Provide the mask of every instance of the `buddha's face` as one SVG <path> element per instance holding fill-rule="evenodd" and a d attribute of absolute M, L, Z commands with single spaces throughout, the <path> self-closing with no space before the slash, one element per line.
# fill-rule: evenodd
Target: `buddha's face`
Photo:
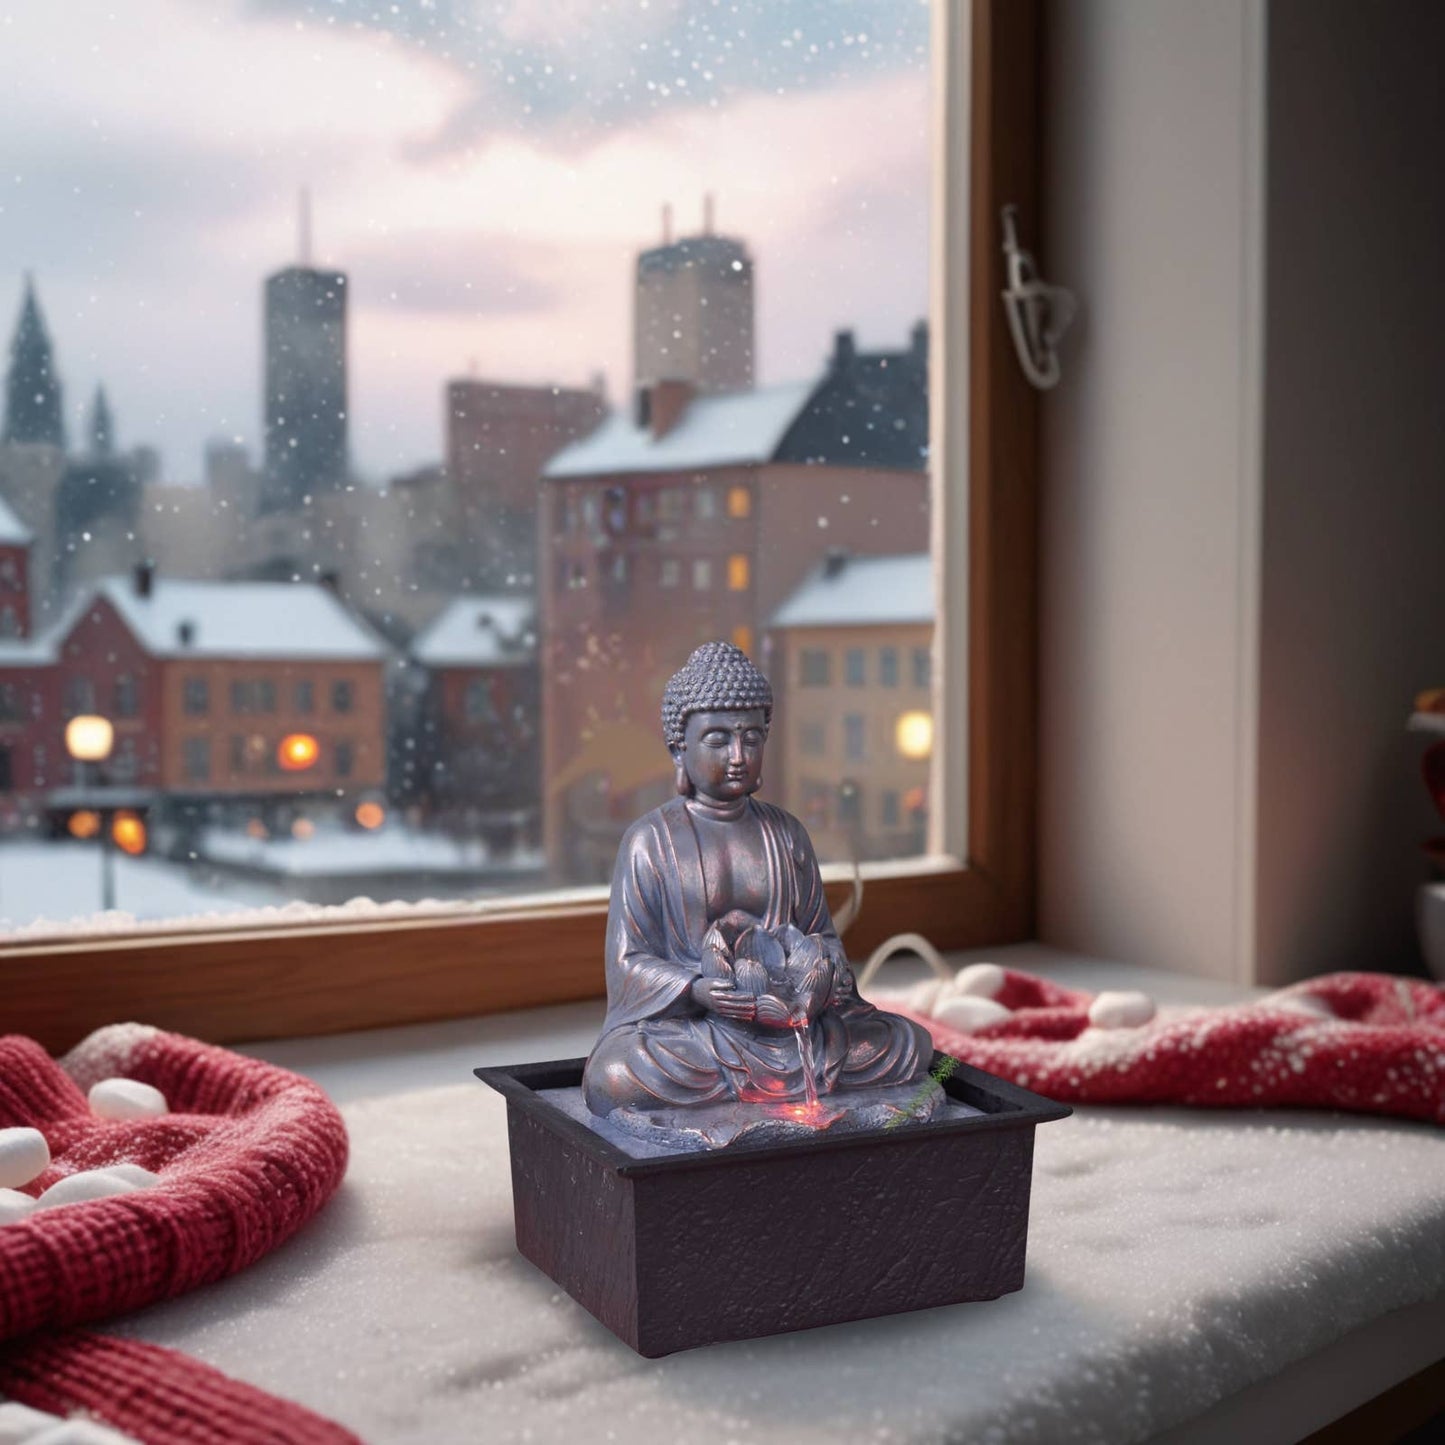
<path fill-rule="evenodd" d="M 767 729 L 765 714 L 761 708 L 693 713 L 687 716 L 681 762 L 696 793 L 719 802 L 732 801 L 755 792 L 760 787 Z"/>

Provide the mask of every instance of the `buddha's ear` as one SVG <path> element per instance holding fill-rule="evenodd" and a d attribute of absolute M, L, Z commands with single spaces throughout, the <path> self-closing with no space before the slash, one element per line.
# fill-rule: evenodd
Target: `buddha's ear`
<path fill-rule="evenodd" d="M 669 748 L 675 764 L 675 787 L 678 794 L 685 797 L 693 795 L 695 790 L 687 773 L 683 760 L 683 753 L 686 745 L 681 743 Z"/>

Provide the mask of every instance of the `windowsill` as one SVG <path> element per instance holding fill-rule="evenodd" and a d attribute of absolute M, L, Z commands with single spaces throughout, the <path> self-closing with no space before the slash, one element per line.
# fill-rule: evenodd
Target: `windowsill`
<path fill-rule="evenodd" d="M 891 1427 L 894 1438 L 974 1437 L 994 1423 L 1012 1438 L 1030 1417 L 1042 1439 L 1089 1419 L 1103 1439 L 1136 1439 L 1165 1428 L 1171 1441 L 1300 1437 L 1433 1363 L 1445 1331 L 1445 1293 L 1438 1244 L 1445 1231 L 1437 1135 L 1423 1125 L 1310 1112 L 1232 1113 L 1087 1108 L 1038 1132 L 1027 1286 L 992 1305 L 954 1307 L 642 1362 L 514 1253 L 503 1102 L 469 1079 L 475 1065 L 583 1055 L 593 1042 L 603 1006 L 595 1001 L 433 1025 L 255 1045 L 245 1050 L 317 1078 L 345 1108 L 354 1162 L 342 1194 L 296 1242 L 227 1284 L 146 1312 L 123 1329 L 181 1349 L 341 1420 L 375 1442 L 461 1438 L 485 1423 L 493 1434 L 560 1440 L 606 1420 L 643 1438 L 736 1434 L 751 1439 L 841 1438 Z M 1255 991 L 1020 946 L 989 955 L 1083 987 L 1143 987 L 1162 1002 L 1230 1002 Z M 884 983 L 907 983 L 908 967 L 890 964 Z"/>

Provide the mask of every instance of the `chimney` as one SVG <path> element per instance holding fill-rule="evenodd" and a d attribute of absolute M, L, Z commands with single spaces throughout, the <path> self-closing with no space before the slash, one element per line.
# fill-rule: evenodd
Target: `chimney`
<path fill-rule="evenodd" d="M 827 550 L 824 557 L 823 570 L 824 577 L 830 580 L 836 579 L 841 575 L 850 559 L 850 554 L 846 548 L 834 547 Z"/>
<path fill-rule="evenodd" d="M 176 629 L 177 642 L 180 646 L 189 648 L 194 644 L 196 632 L 195 623 L 189 619 L 178 622 Z"/>
<path fill-rule="evenodd" d="M 918 365 L 926 367 L 928 361 L 929 341 L 929 329 L 927 320 L 920 319 L 913 327 L 910 334 L 910 350 L 912 358 Z"/>
<path fill-rule="evenodd" d="M 832 369 L 836 372 L 847 371 L 856 357 L 856 346 L 854 333 L 850 328 L 835 332 L 835 347 L 832 359 Z"/>
<path fill-rule="evenodd" d="M 155 568 L 153 562 L 147 560 L 136 564 L 133 576 L 135 595 L 141 599 L 148 599 L 152 596 L 153 590 Z"/>
<path fill-rule="evenodd" d="M 714 223 L 715 207 L 713 194 L 709 192 L 704 194 L 703 205 L 703 235 L 712 236 L 714 229 Z"/>
<path fill-rule="evenodd" d="M 672 225 L 672 208 L 670 204 L 664 204 L 662 208 L 662 242 L 664 246 L 671 245 L 673 240 Z"/>
<path fill-rule="evenodd" d="M 651 389 L 649 407 L 649 422 L 653 441 L 660 440 L 670 432 L 684 416 L 696 393 L 696 387 L 692 382 L 674 379 L 658 381 Z"/>

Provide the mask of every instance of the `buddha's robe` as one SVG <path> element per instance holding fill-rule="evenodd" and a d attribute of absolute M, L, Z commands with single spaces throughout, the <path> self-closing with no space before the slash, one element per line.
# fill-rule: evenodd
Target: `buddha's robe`
<path fill-rule="evenodd" d="M 588 1061 L 582 1085 L 589 1108 L 601 1116 L 621 1106 L 681 1105 L 805 1097 L 799 1039 L 794 1031 L 729 1019 L 701 1008 L 691 998 L 692 985 L 703 975 L 703 940 L 708 927 L 706 881 L 697 832 L 683 798 L 674 799 L 640 818 L 623 838 L 613 878 L 606 940 L 606 976 L 609 1005 L 601 1036 Z M 812 845 L 799 821 L 779 808 L 749 800 L 763 835 L 769 882 L 768 907 L 760 922 L 775 933 L 791 923 L 804 935 L 817 935 L 837 962 L 833 991 L 808 1029 L 818 1092 L 922 1079 L 933 1052 L 927 1031 L 907 1020 L 878 1010 L 860 998 L 832 923 Z"/>

